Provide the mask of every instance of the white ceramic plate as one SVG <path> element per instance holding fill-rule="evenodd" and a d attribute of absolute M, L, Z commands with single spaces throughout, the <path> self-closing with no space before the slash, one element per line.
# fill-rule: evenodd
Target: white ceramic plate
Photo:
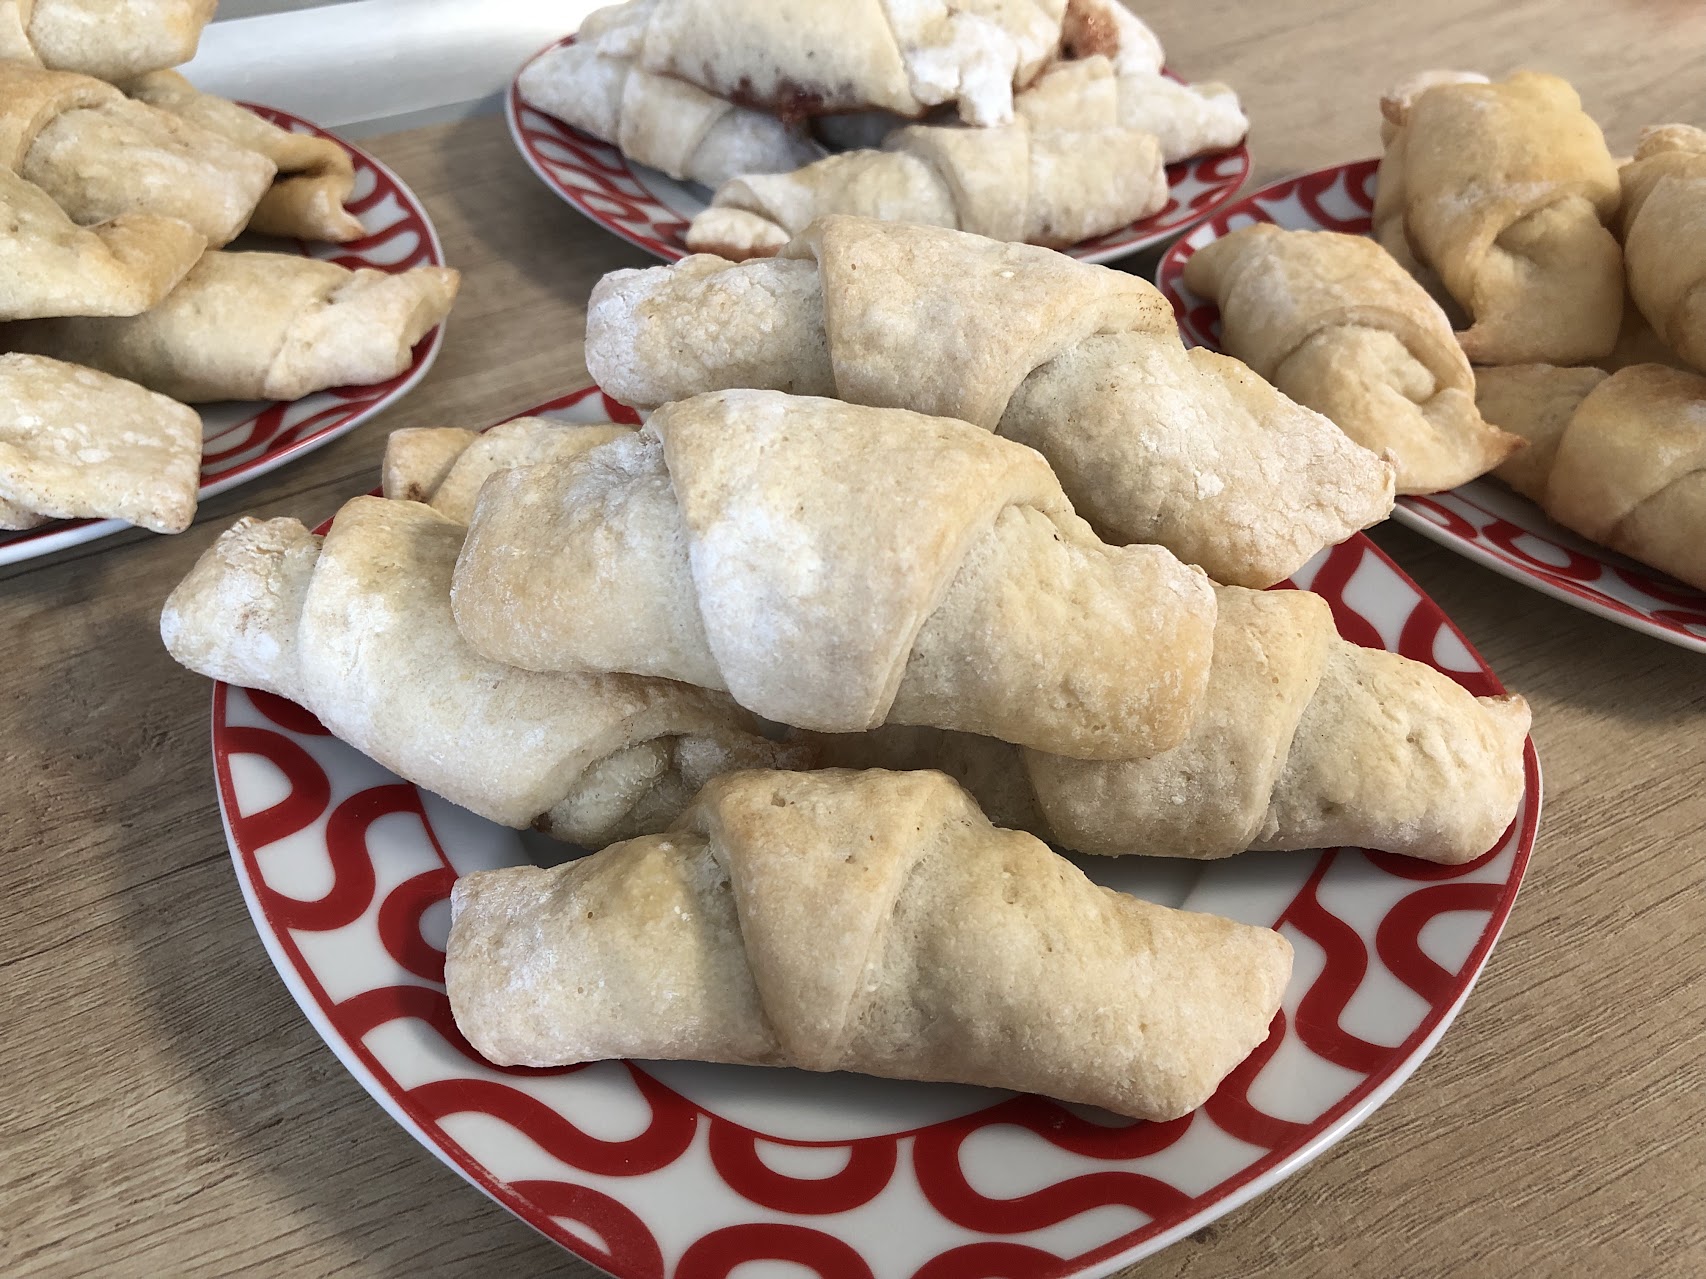
<path fill-rule="evenodd" d="M 327 389 L 290 402 L 226 402 L 196 406 L 203 420 L 204 450 L 199 501 L 261 476 L 349 432 L 402 397 L 420 381 L 435 360 L 442 341 L 442 326 L 431 331 L 416 345 L 410 367 L 395 378 L 367 386 Z M 344 245 L 274 240 L 239 241 L 233 248 L 263 248 L 329 260 L 352 269 L 365 267 L 397 273 L 419 265 L 445 265 L 442 249 L 426 212 L 412 192 L 381 162 L 301 118 L 271 108 L 242 104 L 288 131 L 327 137 L 343 146 L 355 162 L 356 184 L 348 207 L 361 219 L 367 235 Z M 30 559 L 88 542 L 132 527 L 122 520 L 57 520 L 26 531 L 0 534 L 0 565 Z"/>
<path fill-rule="evenodd" d="M 972 1088 L 702 1064 L 610 1062 L 563 1070 L 499 1070 L 480 1059 L 456 1032 L 442 984 L 449 888 L 457 875 L 562 847 L 491 824 L 405 782 L 333 738 L 305 711 L 276 697 L 217 684 L 213 700 L 213 748 L 219 797 L 237 873 L 256 925 L 287 986 L 328 1044 L 395 1119 L 452 1168 L 565 1248 L 625 1279 L 726 1276 L 748 1260 L 797 1263 L 738 1272 L 847 1278 L 980 1279 L 1106 1274 L 1191 1232 L 1281 1179 L 1333 1144 L 1391 1094 L 1433 1047 L 1468 994 L 1511 908 L 1534 841 L 1542 792 L 1532 744 L 1526 749 L 1526 795 L 1510 829 L 1481 859 L 1451 868 L 1352 850 L 1243 856 L 1211 864 L 1147 859 L 1077 859 L 1095 880 L 1160 902 L 1280 927 L 1296 948 L 1295 974 L 1269 1038 L 1198 1113 L 1167 1124 L 1142 1124 L 1033 1097 Z M 1361 535 L 1320 555 L 1293 580 L 1326 596 L 1346 637 L 1431 663 L 1479 695 L 1500 692 L 1498 681 L 1434 604 Z M 637 420 L 591 387 L 533 411 L 571 421 Z"/>
<path fill-rule="evenodd" d="M 1706 594 L 1557 526 L 1532 502 L 1492 479 L 1482 478 L 1441 494 L 1400 497 L 1392 517 L 1443 545 L 1510 578 L 1584 610 L 1683 647 L 1706 651 Z M 1377 161 L 1366 160 L 1321 170 L 1269 185 L 1208 218 L 1169 248 L 1158 266 L 1157 283 L 1173 304 L 1186 340 L 1218 350 L 1220 332 L 1217 306 L 1191 293 L 1182 283 L 1183 266 L 1198 249 L 1238 227 L 1262 220 L 1290 229 L 1323 229 L 1358 235 L 1370 232 Z"/>
<path fill-rule="evenodd" d="M 690 252 L 683 238 L 689 221 L 708 205 L 710 192 L 697 184 L 678 182 L 646 166 L 633 164 L 617 149 L 526 105 L 512 80 L 505 104 L 512 138 L 534 172 L 554 192 L 597 224 L 667 261 L 679 260 Z M 1251 163 L 1248 147 L 1240 147 L 1169 166 L 1170 202 L 1156 214 L 1065 250 L 1073 257 L 1092 262 L 1106 262 L 1164 242 L 1186 226 L 1230 202 L 1247 179 Z M 552 49 L 575 42 L 572 34 L 541 51 L 521 69 Z"/>

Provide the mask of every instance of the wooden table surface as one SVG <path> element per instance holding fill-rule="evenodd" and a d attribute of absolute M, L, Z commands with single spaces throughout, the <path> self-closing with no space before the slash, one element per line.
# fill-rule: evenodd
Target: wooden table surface
<path fill-rule="evenodd" d="M 467 1186 L 385 1116 L 314 1033 L 273 971 L 239 896 L 217 817 L 208 750 L 208 683 L 172 664 L 156 636 L 160 602 L 214 537 L 243 512 L 321 520 L 373 484 L 387 431 L 404 426 L 489 423 L 582 383 L 583 299 L 600 273 L 648 260 L 558 202 L 526 171 L 496 116 L 374 140 L 372 147 L 422 195 L 465 282 L 437 368 L 399 407 L 312 456 L 204 505 L 193 529 L 175 538 L 133 533 L 0 571 L 8 669 L 0 712 L 0 1206 L 0 1274 L 593 1275 Z M 1548 795 L 1532 867 L 1507 930 L 1462 1015 L 1409 1083 L 1336 1149 L 1254 1202 L 1127 1273 L 1146 1279 L 1258 1274 L 1389 1276 L 1706 1274 L 1706 840 L 1705 660 L 1521 588 L 1395 526 L 1374 537 L 1448 611 L 1509 684 L 1530 698 Z M 1248 104 L 1258 181 L 1375 152 L 1378 89 L 1413 69 L 1467 64 L 1494 74 L 1529 65 L 1566 74 L 1623 152 L 1646 122 L 1706 121 L 1706 7 L 1680 0 L 1419 3 L 1169 0 L 1146 9 L 1185 76 L 1229 80 Z"/>

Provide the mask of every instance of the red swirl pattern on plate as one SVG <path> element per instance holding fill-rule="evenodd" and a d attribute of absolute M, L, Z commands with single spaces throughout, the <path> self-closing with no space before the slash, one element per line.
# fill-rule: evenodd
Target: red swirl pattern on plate
<path fill-rule="evenodd" d="M 205 429 L 200 501 L 265 474 L 346 434 L 400 398 L 419 382 L 435 360 L 442 342 L 442 325 L 417 342 L 409 369 L 385 382 L 359 387 L 332 388 L 289 402 L 199 405 Z M 361 219 L 367 232 L 361 239 L 341 245 L 295 241 L 268 241 L 266 247 L 331 261 L 350 269 L 369 268 L 396 273 L 418 265 L 444 265 L 443 252 L 426 212 L 412 192 L 381 162 L 311 123 L 277 109 L 245 103 L 246 108 L 290 132 L 328 138 L 352 156 L 357 180 L 348 208 Z M 124 521 L 81 519 L 56 521 L 17 533 L 0 533 L 0 564 L 33 558 L 130 528 Z"/>
<path fill-rule="evenodd" d="M 1537 506 L 1490 479 L 1480 479 L 1443 494 L 1399 497 L 1393 518 L 1426 536 L 1506 576 L 1590 612 L 1681 646 L 1706 651 L 1706 594 L 1554 525 Z M 1371 231 L 1378 160 L 1366 160 L 1320 170 L 1269 185 L 1210 216 L 1166 251 L 1157 269 L 1157 283 L 1172 305 L 1186 340 L 1218 350 L 1220 337 L 1218 308 L 1185 288 L 1182 277 L 1185 264 L 1199 248 L 1241 226 L 1264 220 L 1291 229 L 1312 229 L 1364 235 Z"/>
<path fill-rule="evenodd" d="M 992 1279 L 1105 1273 L 1199 1227 L 1332 1143 L 1414 1067 L 1469 989 L 1513 903 L 1535 836 L 1540 801 L 1537 761 L 1527 748 L 1527 796 L 1512 827 L 1482 859 L 1456 868 L 1343 849 L 1289 857 L 1297 888 L 1271 922 L 1322 957 L 1318 974 L 1295 983 L 1266 1040 L 1199 1112 L 1162 1125 L 1088 1117 L 1042 1097 L 993 1095 L 990 1105 L 930 1122 L 899 1121 L 888 1131 L 837 1136 L 789 1131 L 787 1123 L 734 1115 L 666 1085 L 642 1064 L 612 1063 L 555 1070 L 495 1069 L 458 1034 L 442 986 L 442 908 L 456 869 L 522 859 L 517 847 L 494 860 L 434 823 L 435 801 L 328 737 L 313 717 L 274 696 L 215 686 L 213 737 L 217 786 L 237 871 L 258 927 L 291 991 L 361 1082 L 452 1167 L 561 1245 L 625 1279 L 726 1275 L 746 1260 L 783 1259 L 826 1277 L 908 1273 L 919 1279 Z M 1343 629 L 1371 643 L 1394 633 L 1404 655 L 1432 664 L 1443 639 L 1462 648 L 1452 676 L 1478 695 L 1503 691 L 1445 616 L 1364 537 L 1325 552 L 1294 583 L 1325 592 Z M 1423 929 L 1446 914 L 1474 917 L 1474 940 L 1455 964 L 1423 948 Z M 1419 1010 L 1375 1043 L 1365 1032 L 1367 994 L 1412 991 Z M 636 416 L 590 387 L 531 411 L 586 420 Z M 1299 1115 L 1294 1079 L 1331 1068 L 1331 1096 Z M 757 1098 L 787 1090 L 788 1075 L 754 1070 Z M 1107 1208 L 1123 1209 L 1138 1224 L 1110 1226 Z M 1200 1160 L 1222 1160 L 1207 1190 Z"/>
<path fill-rule="evenodd" d="M 513 140 L 532 170 L 552 191 L 597 224 L 668 262 L 689 254 L 684 238 L 690 218 L 708 203 L 702 187 L 678 183 L 645 166 L 633 166 L 618 149 L 527 105 L 513 81 L 506 96 L 506 114 Z M 1252 167 L 1247 145 L 1168 166 L 1169 202 L 1160 212 L 1064 250 L 1073 257 L 1098 263 L 1160 244 L 1181 229 L 1229 203 L 1243 185 Z M 553 49 L 575 43 L 571 34 L 536 54 L 522 69 Z"/>

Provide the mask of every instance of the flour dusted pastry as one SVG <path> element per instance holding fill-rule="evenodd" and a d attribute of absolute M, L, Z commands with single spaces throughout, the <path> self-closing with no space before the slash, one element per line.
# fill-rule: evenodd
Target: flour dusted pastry
<path fill-rule="evenodd" d="M 248 223 L 248 229 L 266 235 L 342 243 L 362 238 L 365 233 L 362 222 L 344 207 L 356 183 L 353 162 L 343 147 L 328 138 L 291 132 L 230 101 L 200 92 L 177 72 L 162 69 L 123 84 L 126 95 L 180 117 L 269 159 L 277 168 L 272 185 L 260 199 Z"/>
<path fill-rule="evenodd" d="M 1609 375 L 1595 369 L 1533 365 L 1478 371 L 1480 409 L 1488 420 L 1525 437 L 1530 445 L 1495 473 L 1568 529 L 1706 590 L 1706 377 L 1654 364 L 1629 366 Z"/>
<path fill-rule="evenodd" d="M 359 496 L 344 505 L 324 540 L 293 519 L 243 519 L 220 537 L 168 599 L 161 620 L 162 637 L 176 661 L 203 675 L 286 697 L 314 713 L 328 730 L 408 780 L 496 822 L 591 846 L 666 826 L 706 779 L 729 768 L 798 766 L 800 754 L 753 735 L 751 720 L 724 698 L 680 685 L 628 676 L 549 675 L 517 670 L 482 659 L 461 640 L 451 616 L 448 590 L 464 527 L 417 503 Z"/>
<path fill-rule="evenodd" d="M 1157 35 L 1120 0 L 1067 0 L 1062 29 L 1062 49 L 1071 59 L 1084 60 L 1105 56 L 1120 75 L 1160 72 L 1165 63 L 1164 51 Z"/>
<path fill-rule="evenodd" d="M 1644 130 L 1633 161 L 1622 169 L 1624 253 L 1630 295 L 1660 340 L 1695 369 L 1706 370 L 1706 131 L 1684 125 L 1668 125 Z"/>
<path fill-rule="evenodd" d="M 481 432 L 457 428 L 407 428 L 390 433 L 383 461 L 382 492 L 386 498 L 422 502 L 464 526 L 471 520 L 480 489 L 487 477 L 499 470 L 569 461 L 592 448 L 632 434 L 635 428 L 613 424 L 574 424 L 523 416 Z"/>
<path fill-rule="evenodd" d="M 1214 601 L 1208 581 L 1158 547 L 1107 548 L 1075 515 L 1041 456 L 962 422 L 762 391 L 726 391 L 664 406 L 639 433 L 588 452 L 569 465 L 512 469 L 491 476 L 482 490 L 455 579 L 454 608 L 464 635 L 483 654 L 530 669 L 624 670 L 729 690 L 739 703 L 772 720 L 825 731 L 855 731 L 889 720 L 957 727 L 1093 758 L 1145 753 L 1175 744 L 1188 729 L 1207 676 Z"/>
<path fill-rule="evenodd" d="M 203 427 L 195 411 L 135 385 L 101 373 L 33 355 L 0 353 L 0 529 L 30 528 L 50 518 L 116 518 L 163 533 L 179 533 L 190 525 L 197 507 Z"/>
<path fill-rule="evenodd" d="M 266 399 L 291 400 L 327 387 L 372 384 L 400 374 L 409 366 L 414 344 L 445 318 L 458 287 L 459 273 L 442 267 L 416 267 L 396 275 L 367 268 L 352 271 L 330 262 L 285 254 L 208 252 L 162 302 L 147 313 L 127 319 L 56 319 L 12 326 L 3 336 L 12 346 L 96 367 L 187 402 Z"/>
<path fill-rule="evenodd" d="M 1621 317 L 1622 265 L 1618 243 L 1605 225 L 1619 206 L 1618 174 L 1599 127 L 1583 111 L 1570 84 L 1554 76 L 1520 71 L 1500 84 L 1435 72 L 1387 95 L 1381 105 L 1388 124 L 1373 216 L 1375 235 L 1399 261 L 1432 270 L 1473 323 L 1459 338 L 1470 360 L 1481 365 L 1546 360 L 1563 363 L 1603 357 L 1615 344 Z"/>
<path fill-rule="evenodd" d="M 0 167 L 0 222 L 8 231 L 0 237 L 0 321 L 52 316 L 130 316 L 154 306 L 177 284 L 202 255 L 206 239 L 182 221 L 142 214 L 125 215 L 87 229 L 75 225 L 45 191 Z"/>
<path fill-rule="evenodd" d="M 186 62 L 195 55 L 201 31 L 212 18 L 218 0 L 0 0 L 0 58 L 117 81 Z"/>
<path fill-rule="evenodd" d="M 1159 543 L 1220 581 L 1263 587 L 1288 576 L 1323 547 L 1385 517 L 1392 505 L 1392 469 L 1321 416 L 1290 401 L 1234 359 L 1182 346 L 1171 310 L 1156 289 L 1136 276 L 1076 262 L 1063 255 L 932 228 L 830 217 L 794 242 L 785 258 L 736 265 L 693 256 L 673 267 L 613 273 L 598 284 L 589 303 L 586 359 L 601 387 L 624 403 L 647 407 L 722 387 L 764 387 L 960 418 L 1035 447 L 1048 458 L 1075 508 L 1109 541 Z"/>
<path fill-rule="evenodd" d="M 1222 83 L 1185 84 L 1160 74 L 1158 69 L 1118 74 L 1108 58 L 1097 56 L 1077 61 L 1057 62 L 1015 99 L 1015 112 L 1037 132 L 1115 127 L 1152 133 L 1158 138 L 1164 163 L 1172 164 L 1206 152 L 1234 147 L 1247 135 L 1249 124 L 1233 89 Z"/>
<path fill-rule="evenodd" d="M 113 86 L 86 76 L 38 69 L 20 63 L 0 62 L 0 165 L 43 188 L 79 225 L 97 224 L 125 214 L 151 214 L 186 221 L 217 248 L 240 233 L 273 181 L 276 166 L 268 157 L 180 117 L 128 98 Z"/>
<path fill-rule="evenodd" d="M 1031 835 L 994 828 L 965 793 L 939 773 L 732 773 L 711 782 L 668 833 L 630 841 L 549 871 L 527 866 L 472 873 L 454 885 L 445 977 L 455 1021 L 474 1048 L 499 1065 L 557 1066 L 615 1057 L 706 1060 L 979 1084 L 1030 1091 L 1156 1121 L 1195 1109 L 1266 1036 L 1291 972 L 1292 948 L 1276 931 L 1154 905 L 1096 885 Z"/>
<path fill-rule="evenodd" d="M 1263 222 L 1239 228 L 1199 249 L 1185 265 L 1185 285 L 1220 305 L 1224 351 L 1240 359 L 1290 397 L 1327 415 L 1358 443 L 1392 460 L 1400 493 L 1430 493 L 1452 488 L 1493 468 L 1521 446 L 1522 440 L 1485 424 L 1474 404 L 1474 374 L 1439 306 L 1378 243 L 1363 237 L 1323 231 L 1289 231 Z"/>
<path fill-rule="evenodd" d="M 824 155 L 799 126 L 713 95 L 684 80 L 640 70 L 629 57 L 614 57 L 601 52 L 597 40 L 584 39 L 550 50 L 527 66 L 516 82 L 521 97 L 532 107 L 617 146 L 630 160 L 662 170 L 671 177 L 715 186 L 740 174 L 790 171 Z"/>
<path fill-rule="evenodd" d="M 756 174 L 734 179 L 716 190 L 711 205 L 691 222 L 685 238 L 689 248 L 736 260 L 769 255 L 820 215 L 840 214 L 955 228 L 998 239 L 1065 247 L 1157 212 L 1168 200 L 1168 188 L 1157 138 L 1140 130 L 1116 127 L 1040 132 L 1018 123 L 998 128 L 911 125 L 890 133 L 881 151 L 854 151 L 833 155 L 789 173 Z"/>
<path fill-rule="evenodd" d="M 1531 713 L 1522 697 L 1475 698 L 1439 671 L 1399 655 L 1353 645 L 1337 635 L 1326 601 L 1308 592 L 1220 588 L 1213 666 L 1202 707 L 1184 744 L 1150 759 L 1118 761 L 1070 759 L 963 734 L 885 727 L 868 734 L 815 739 L 827 763 L 906 768 L 939 767 L 961 780 L 997 822 L 1019 826 L 1066 848 L 1090 854 L 1220 858 L 1242 851 L 1361 846 L 1446 864 L 1463 863 L 1484 853 L 1510 824 L 1524 791 L 1523 753 Z"/>

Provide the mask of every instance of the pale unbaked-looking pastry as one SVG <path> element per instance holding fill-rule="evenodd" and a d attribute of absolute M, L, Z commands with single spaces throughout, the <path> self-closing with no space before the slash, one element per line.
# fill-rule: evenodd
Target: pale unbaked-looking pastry
<path fill-rule="evenodd" d="M 825 731 L 857 731 L 889 720 L 963 728 L 1076 755 L 1118 757 L 1164 749 L 1184 737 L 1206 682 L 1215 602 L 1208 580 L 1158 547 L 1107 547 L 1074 514 L 1041 455 L 962 422 L 765 391 L 726 391 L 666 405 L 636 434 L 593 450 L 566 465 L 512 469 L 493 475 L 482 489 L 454 583 L 454 608 L 465 637 L 483 654 L 530 669 L 623 670 L 728 690 L 740 704 L 774 721 Z"/>
<path fill-rule="evenodd" d="M 98 368 L 186 402 L 269 399 L 289 401 L 327 387 L 372 384 L 400 374 L 410 365 L 413 345 L 446 317 L 458 287 L 459 273 L 443 267 L 417 267 L 395 274 L 364 268 L 353 271 L 333 263 L 294 255 L 208 251 L 172 293 L 150 311 L 132 318 L 43 320 L 12 326 L 0 338 L 17 349 L 30 350 Z"/>
<path fill-rule="evenodd" d="M 1621 170 L 1623 200 L 1621 217 L 1629 294 L 1660 340 L 1695 369 L 1706 370 L 1706 131 L 1677 123 L 1644 130 L 1632 161 Z"/>
<path fill-rule="evenodd" d="M 1358 443 L 1394 462 L 1399 493 L 1430 493 L 1452 488 L 1493 468 L 1523 444 L 1520 438 L 1485 424 L 1475 406 L 1475 377 L 1443 311 L 1381 246 L 1368 238 L 1323 231 L 1291 231 L 1263 223 L 1242 227 L 1203 246 L 1186 263 L 1183 282 L 1192 290 L 1219 303 L 1223 347 L 1290 397 L 1327 415 Z"/>
<path fill-rule="evenodd" d="M 1059 130 L 1087 131 L 1097 128 L 1135 129 L 1157 136 L 1164 163 L 1173 164 L 1206 152 L 1234 147 L 1247 135 L 1249 123 L 1232 88 L 1222 83 L 1185 84 L 1153 71 L 1118 73 L 1110 59 L 1098 56 L 1054 64 L 1014 100 L 1016 113 L 1036 132 Z"/>
<path fill-rule="evenodd" d="M 450 579 L 465 528 L 418 503 L 359 496 L 345 504 L 323 540 L 292 519 L 242 519 L 209 548 L 167 601 L 160 621 L 163 640 L 175 659 L 201 675 L 286 696 L 316 715 L 327 729 L 402 777 L 498 823 L 592 846 L 665 827 L 709 776 L 731 768 L 798 766 L 801 754 L 755 736 L 750 719 L 725 698 L 686 686 L 628 676 L 550 675 L 523 671 L 484 660 L 461 640 L 449 610 Z"/>
<path fill-rule="evenodd" d="M 1148 1120 L 1169 1120 L 1196 1108 L 1266 1036 L 1291 972 L 1292 948 L 1279 933 L 1210 915 L 1166 909 L 1096 885 L 1031 835 L 994 828 L 962 790 L 939 773 L 734 773 L 711 782 L 668 833 L 630 841 L 549 871 L 527 866 L 472 873 L 455 883 L 444 977 L 457 1025 L 477 1051 L 500 1065 L 560 1066 L 615 1057 L 704 1060 L 977 1084 L 1035 1092 Z"/>
<path fill-rule="evenodd" d="M 1630 366 L 1608 375 L 1597 369 L 1534 365 L 1478 370 L 1479 401 L 1485 418 L 1528 439 L 1530 445 L 1495 473 L 1568 529 L 1706 590 L 1706 378 L 1683 370 L 1648 364 Z"/>
<path fill-rule="evenodd" d="M 1390 652 L 1356 646 L 1338 636 L 1325 600 L 1302 591 L 1259 592 L 1222 587 L 1208 692 L 1184 744 L 1145 760 L 1099 761 L 1065 758 L 969 735 L 887 726 L 868 734 L 812 738 L 824 762 L 870 767 L 941 768 L 963 782 L 996 823 L 1023 828 L 1065 848 L 1091 854 L 1221 858 L 1243 851 L 1359 846 L 1445 864 L 1462 864 L 1488 851 L 1510 824 L 1524 793 L 1524 748 L 1531 712 L 1521 696 L 1476 698 L 1435 669 Z"/>
<path fill-rule="evenodd" d="M 30 528 L 50 518 L 115 518 L 162 533 L 179 533 L 191 524 L 197 507 L 202 449 L 202 423 L 194 410 L 133 384 L 92 370 L 33 355 L 0 353 L 0 529 Z"/>
<path fill-rule="evenodd" d="M 1375 237 L 1406 267 L 1415 264 L 1435 273 L 1472 322 L 1458 337 L 1473 363 L 1500 364 L 1543 360 L 1566 363 L 1604 357 L 1616 342 L 1622 311 L 1623 272 L 1620 246 L 1606 225 L 1620 202 L 1617 170 L 1598 125 L 1582 111 L 1579 98 L 1567 82 L 1552 75 L 1520 71 L 1499 84 L 1446 73 L 1432 73 L 1388 94 L 1381 104 L 1388 126 L 1373 215 Z"/>
<path fill-rule="evenodd" d="M 1320 415 L 1291 401 L 1235 359 L 1183 346 L 1169 305 L 1154 287 L 1134 275 L 1080 263 L 1060 254 L 941 229 L 829 217 L 797 239 L 782 258 L 738 265 L 699 255 L 669 267 L 614 272 L 595 287 L 588 308 L 586 362 L 605 391 L 641 408 L 725 387 L 760 387 L 960 418 L 1035 447 L 1050 461 L 1075 509 L 1109 541 L 1159 543 L 1220 581 L 1266 587 L 1288 576 L 1322 548 L 1386 517 L 1393 501 L 1393 469 Z"/>
<path fill-rule="evenodd" d="M 43 188 L 74 221 L 85 226 L 136 213 L 173 217 L 190 224 L 216 248 L 232 240 L 244 227 L 272 182 L 277 167 L 269 157 L 169 112 L 129 99 L 116 87 L 86 76 L 42 70 L 18 63 L 0 62 L 0 164 Z"/>
<path fill-rule="evenodd" d="M 0 58 L 117 81 L 187 62 L 195 55 L 201 32 L 213 16 L 217 0 L 0 0 Z"/>

